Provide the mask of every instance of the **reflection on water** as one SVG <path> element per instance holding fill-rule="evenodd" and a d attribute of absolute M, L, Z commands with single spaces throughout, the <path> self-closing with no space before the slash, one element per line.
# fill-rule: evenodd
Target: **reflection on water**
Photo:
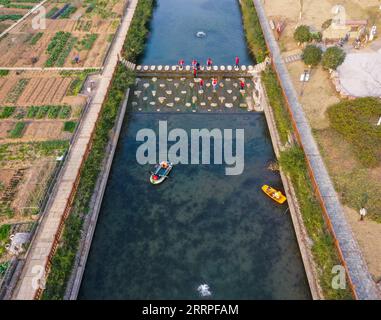
<path fill-rule="evenodd" d="M 266 169 L 274 157 L 264 118 L 262 114 L 190 114 L 184 115 L 168 114 L 164 115 L 132 113 L 128 115 L 129 123 L 123 130 L 114 162 L 80 293 L 80 298 L 151 299 L 180 299 L 201 298 L 197 288 L 202 284 L 208 284 L 215 299 L 288 298 L 309 298 L 308 289 L 289 215 L 284 213 L 288 206 L 279 206 L 261 192 L 260 188 L 265 182 L 282 189 L 279 175 Z M 149 184 L 149 166 L 138 165 L 135 158 L 136 149 L 140 144 L 135 139 L 137 131 L 143 127 L 151 128 L 157 132 L 158 120 L 168 120 L 168 130 L 180 127 L 188 132 L 193 128 L 245 129 L 245 170 L 241 176 L 225 176 L 224 165 L 176 165 L 170 177 L 164 184 L 155 187 Z"/>

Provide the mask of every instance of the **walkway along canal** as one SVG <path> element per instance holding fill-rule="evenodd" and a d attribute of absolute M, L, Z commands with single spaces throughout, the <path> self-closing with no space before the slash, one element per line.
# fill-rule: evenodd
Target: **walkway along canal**
<path fill-rule="evenodd" d="M 304 151 L 316 192 L 320 201 L 325 214 L 327 223 L 336 241 L 336 245 L 339 251 L 342 262 L 346 269 L 353 292 L 357 299 L 381 299 L 375 283 L 370 274 L 360 249 L 356 241 L 349 225 L 345 218 L 341 204 L 339 200 L 320 154 L 309 125 L 299 101 L 291 80 L 280 53 L 280 50 L 271 29 L 262 4 L 260 0 L 253 0 L 256 9 L 259 17 L 269 51 L 272 57 L 272 61 L 285 95 L 298 139 Z"/>
<path fill-rule="evenodd" d="M 132 88 L 126 118 L 124 122 L 100 212 L 98 222 L 79 293 L 79 299 L 179 299 L 199 298 L 198 286 L 205 283 L 209 285 L 213 299 L 307 299 L 311 297 L 292 223 L 285 207 L 279 206 L 262 194 L 259 188 L 266 183 L 283 189 L 279 173 L 268 170 L 268 166 L 275 158 L 267 126 L 263 114 L 240 109 L 239 95 L 231 108 L 213 107 L 210 102 L 211 112 L 198 112 L 196 108 L 203 109 L 194 102 L 197 108 L 184 106 L 193 96 L 181 98 L 182 90 L 174 85 L 182 79 L 165 78 L 162 84 L 173 87 L 168 90 L 175 99 L 179 95 L 179 107 L 187 108 L 176 114 L 176 107 L 169 112 L 156 111 L 173 106 L 159 107 L 149 83 L 145 93 L 143 89 Z M 175 64 L 181 57 L 190 61 L 193 57 L 205 62 L 209 56 L 219 64 L 234 64 L 234 56 L 239 55 L 243 64 L 252 64 L 246 48 L 238 2 L 227 0 L 217 2 L 195 0 L 191 1 L 159 0 L 151 26 L 152 31 L 142 63 L 148 65 L 163 64 Z M 167 182 L 155 189 L 148 182 L 149 165 L 139 165 L 136 160 L 136 151 L 140 144 L 136 139 L 137 132 L 142 129 L 153 129 L 157 134 L 159 121 L 167 121 L 168 129 L 181 128 L 188 133 L 193 129 L 245 129 L 245 167 L 242 175 L 226 176 L 222 165 L 176 165 Z M 147 103 L 147 108 L 140 110 L 137 98 Z M 199 30 L 205 32 L 206 37 L 199 39 L 196 35 Z M 138 79 L 137 87 L 144 85 L 144 81 Z M 231 77 L 232 87 L 239 81 Z M 143 92 L 139 98 L 136 94 L 137 90 Z M 224 85 L 229 85 L 224 78 Z"/>

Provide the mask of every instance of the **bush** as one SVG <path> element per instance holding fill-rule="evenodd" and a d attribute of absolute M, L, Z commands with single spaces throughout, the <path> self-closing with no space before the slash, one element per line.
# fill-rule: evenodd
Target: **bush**
<path fill-rule="evenodd" d="M 341 102 L 332 106 L 328 110 L 328 115 L 332 128 L 341 134 L 344 140 L 350 143 L 356 156 L 363 165 L 367 167 L 377 167 L 381 161 L 381 130 L 374 124 L 381 115 L 381 101 L 376 98 L 358 98 L 360 99 L 345 101 Z"/>
<path fill-rule="evenodd" d="M 243 21 L 246 37 L 247 43 L 251 53 L 256 59 L 257 63 L 260 63 L 264 61 L 268 53 L 266 44 L 260 23 L 252 0 L 241 0 L 240 2 L 242 11 Z"/>
<path fill-rule="evenodd" d="M 315 260 L 320 270 L 320 284 L 323 289 L 325 299 L 351 299 L 351 292 L 347 284 L 346 290 L 337 290 L 332 288 L 332 267 L 340 264 L 333 239 L 326 226 L 323 218 L 321 208 L 315 197 L 314 190 L 311 184 L 303 150 L 299 147 L 294 147 L 282 152 L 279 160 L 280 166 L 290 177 L 295 191 L 300 209 L 308 234 L 311 239 L 312 246 L 311 250 Z"/>
<path fill-rule="evenodd" d="M 125 43 L 123 49 L 123 56 L 128 60 L 136 63 L 139 56 L 144 52 L 145 42 L 148 32 L 147 26 L 150 20 L 152 13 L 154 4 L 154 0 L 140 0 L 137 5 L 135 10 L 134 17 L 129 28 Z"/>
<path fill-rule="evenodd" d="M 314 45 L 309 45 L 303 50 L 302 59 L 306 65 L 313 66 L 313 67 L 317 66 L 320 62 L 322 58 L 322 50 L 318 47 Z"/>
<path fill-rule="evenodd" d="M 323 35 L 322 34 L 321 32 L 313 32 L 315 33 L 311 33 L 311 39 L 317 42 L 321 42 L 322 40 Z"/>
<path fill-rule="evenodd" d="M 76 127 L 76 122 L 74 121 L 66 121 L 64 124 L 63 131 L 73 133 Z"/>
<path fill-rule="evenodd" d="M 294 33 L 294 39 L 299 43 L 303 43 L 310 42 L 312 38 L 312 36 L 309 27 L 305 25 L 301 25 L 297 27 Z"/>
<path fill-rule="evenodd" d="M 290 123 L 290 117 L 287 110 L 286 102 L 283 95 L 282 90 L 278 82 L 275 72 L 269 67 L 262 74 L 262 79 L 269 101 L 270 105 L 273 110 L 280 139 L 283 144 L 287 143 L 289 134 L 292 130 Z"/>
<path fill-rule="evenodd" d="M 346 53 L 340 48 L 336 46 L 328 48 L 325 52 L 324 52 L 322 60 L 322 64 L 324 68 L 336 70 L 344 61 L 346 56 Z"/>
<path fill-rule="evenodd" d="M 134 83 L 134 74 L 130 71 L 126 69 L 124 65 L 118 64 L 116 71 L 106 99 L 103 105 L 96 127 L 91 150 L 88 157 L 85 161 L 81 172 L 79 185 L 76 193 L 71 212 L 66 222 L 60 245 L 52 260 L 52 267 L 48 277 L 45 290 L 41 299 L 61 299 L 65 291 L 67 282 L 71 273 L 74 261 L 78 248 L 84 216 L 88 212 L 90 202 L 101 168 L 103 159 L 105 155 L 105 150 L 109 137 L 110 130 L 114 127 L 117 114 L 124 97 L 127 88 Z"/>

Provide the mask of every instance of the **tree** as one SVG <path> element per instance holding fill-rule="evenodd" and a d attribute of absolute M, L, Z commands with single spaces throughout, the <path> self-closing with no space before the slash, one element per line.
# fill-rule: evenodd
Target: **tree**
<path fill-rule="evenodd" d="M 323 55 L 322 62 L 322 64 L 324 68 L 336 70 L 338 66 L 339 66 L 344 62 L 346 55 L 346 53 L 340 48 L 336 46 L 327 49 Z"/>
<path fill-rule="evenodd" d="M 308 26 L 304 25 L 301 25 L 297 27 L 294 33 L 294 39 L 299 43 L 303 43 L 311 41 L 311 34 Z"/>
<path fill-rule="evenodd" d="M 302 56 L 302 58 L 305 64 L 311 66 L 317 66 L 320 62 L 322 58 L 322 50 L 318 47 L 314 45 L 308 45 L 304 50 Z"/>

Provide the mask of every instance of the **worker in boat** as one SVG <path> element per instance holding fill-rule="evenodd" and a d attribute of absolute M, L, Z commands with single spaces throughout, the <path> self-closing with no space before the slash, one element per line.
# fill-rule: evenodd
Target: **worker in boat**
<path fill-rule="evenodd" d="M 279 199 L 281 194 L 280 193 L 279 191 L 278 191 L 274 193 L 274 195 L 276 199 Z"/>
<path fill-rule="evenodd" d="M 240 60 L 238 56 L 236 56 L 235 61 L 235 67 L 238 68 L 240 63 Z"/>
<path fill-rule="evenodd" d="M 162 164 L 162 167 L 165 169 L 169 168 L 168 167 L 168 163 L 164 161 Z"/>

